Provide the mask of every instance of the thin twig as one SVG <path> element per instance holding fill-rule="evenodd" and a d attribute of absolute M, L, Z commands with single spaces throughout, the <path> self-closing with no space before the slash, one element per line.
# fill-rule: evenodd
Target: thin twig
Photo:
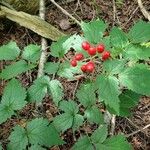
<path fill-rule="evenodd" d="M 149 20 L 150 22 L 150 15 L 143 5 L 142 0 L 137 0 L 139 6 L 141 11 L 145 18 Z"/>
<path fill-rule="evenodd" d="M 58 8 L 66 15 L 76 22 L 80 27 L 81 23 L 69 13 L 64 9 L 57 3 L 53 0 L 49 0 Z"/>
<path fill-rule="evenodd" d="M 78 87 L 79 81 L 80 80 L 77 80 L 75 88 L 73 92 L 72 100 L 74 100 L 76 91 Z"/>
<path fill-rule="evenodd" d="M 126 135 L 126 137 L 129 137 L 134 135 L 140 132 L 141 132 L 146 129 L 150 127 L 150 124 L 147 125 L 140 129 L 131 133 L 131 134 Z"/>
<path fill-rule="evenodd" d="M 115 0 L 112 0 L 113 4 L 113 26 L 114 26 L 116 19 L 116 9 Z"/>
<path fill-rule="evenodd" d="M 116 116 L 114 115 L 112 115 L 111 122 L 110 135 L 113 136 L 115 131 L 115 126 L 116 122 L 115 124 L 116 120 Z"/>

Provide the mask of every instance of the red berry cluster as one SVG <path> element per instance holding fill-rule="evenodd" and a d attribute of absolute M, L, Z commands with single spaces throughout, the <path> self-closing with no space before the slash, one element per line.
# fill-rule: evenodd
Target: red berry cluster
<path fill-rule="evenodd" d="M 82 47 L 86 52 L 87 50 L 87 53 L 91 56 L 93 56 L 97 54 L 98 53 L 102 53 L 102 59 L 103 61 L 107 60 L 110 56 L 110 52 L 109 51 L 105 51 L 105 46 L 103 44 L 99 44 L 95 47 L 90 45 L 90 43 L 86 41 L 82 43 Z M 84 72 L 86 72 L 90 73 L 94 71 L 95 66 L 94 62 L 90 61 L 85 64 L 81 66 L 81 70 Z M 71 59 L 71 64 L 73 67 L 77 66 L 77 61 L 80 61 L 84 59 L 84 57 L 82 53 L 77 53 L 73 59 L 72 61 Z"/>

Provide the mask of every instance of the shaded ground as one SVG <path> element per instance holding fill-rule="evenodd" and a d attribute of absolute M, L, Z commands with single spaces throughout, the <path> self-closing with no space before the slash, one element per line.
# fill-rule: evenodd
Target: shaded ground
<path fill-rule="evenodd" d="M 111 0 L 96 0 L 96 3 L 94 3 L 94 0 L 80 0 L 77 2 L 76 0 L 69 3 L 67 3 L 60 5 L 79 20 L 91 20 L 97 18 L 101 18 L 109 24 L 109 28 L 115 25 L 122 27 L 124 30 L 128 30 L 139 18 L 145 20 L 138 6 L 136 1 L 132 0 L 124 0 L 123 4 L 115 4 L 116 12 L 113 11 L 114 5 Z M 122 132 L 127 135 L 141 128 L 150 123 L 150 98 L 146 97 L 142 97 L 141 101 L 135 110 L 133 110 L 133 117 L 129 118 L 118 118 L 116 124 L 116 134 Z M 40 43 L 40 37 L 31 31 L 30 31 L 13 23 L 11 25 L 7 25 L 3 31 L 0 31 L 0 45 L 6 43 L 11 40 L 15 40 L 21 48 L 31 43 Z M 51 4 L 47 6 L 46 19 L 47 21 L 66 33 L 71 34 L 80 32 L 80 28 L 65 15 L 59 11 L 56 7 Z M 0 141 L 5 145 L 8 141 L 6 140 L 10 133 L 12 128 L 16 124 L 22 124 L 28 119 L 34 117 L 34 112 L 33 114 L 34 106 L 32 105 L 27 105 L 20 113 L 20 119 L 13 118 L 8 121 L 0 126 Z M 129 136 L 128 140 L 133 145 L 135 150 L 146 150 L 150 149 L 150 128 L 137 133 L 133 135 Z M 69 82 L 68 83 L 65 79 L 59 78 L 63 84 L 65 91 L 65 96 L 67 99 L 72 98 L 74 89 L 77 81 Z M 45 114 L 46 117 L 50 118 L 49 114 L 56 115 L 57 111 L 58 111 L 50 101 L 47 97 L 44 102 Z M 62 150 L 66 150 L 70 149 L 74 142 L 71 131 L 68 131 L 64 134 L 64 138 L 67 144 L 59 148 Z M 26 87 L 32 82 L 27 75 L 23 75 L 19 77 L 19 78 Z M 142 0 L 147 10 L 150 10 L 150 1 L 146 0 Z M 0 97 L 2 94 L 3 87 L 5 83 L 1 81 L 0 90 Z M 2 69 L 4 65 L 4 62 L 0 62 L 0 69 Z M 36 72 L 32 75 L 32 79 L 36 78 Z M 77 133 L 75 138 L 79 138 L 79 133 Z M 94 130 L 90 127 L 85 130 Z M 49 44 L 51 43 L 49 40 Z"/>

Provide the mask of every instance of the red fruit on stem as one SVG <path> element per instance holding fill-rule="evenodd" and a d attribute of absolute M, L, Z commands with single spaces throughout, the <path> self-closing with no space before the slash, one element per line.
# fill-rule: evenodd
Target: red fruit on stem
<path fill-rule="evenodd" d="M 108 51 L 104 51 L 102 54 L 102 60 L 107 60 L 110 56 L 110 52 Z"/>
<path fill-rule="evenodd" d="M 79 61 L 83 59 L 84 57 L 82 53 L 79 53 L 75 55 L 75 60 Z"/>
<path fill-rule="evenodd" d="M 90 73 L 92 73 L 93 72 L 95 67 L 93 62 L 90 62 L 86 64 L 86 71 Z"/>
<path fill-rule="evenodd" d="M 104 51 L 105 47 L 103 44 L 99 44 L 97 47 L 97 51 L 98 53 L 102 53 Z"/>
<path fill-rule="evenodd" d="M 88 51 L 88 54 L 92 56 L 95 55 L 96 55 L 96 48 L 94 47 L 90 47 Z"/>
<path fill-rule="evenodd" d="M 70 66 L 76 67 L 77 65 L 77 61 L 75 60 L 71 60 L 70 64 L 72 65 Z"/>
<path fill-rule="evenodd" d="M 82 71 L 85 72 L 86 72 L 86 65 L 82 65 L 81 68 Z"/>
<path fill-rule="evenodd" d="M 82 48 L 85 50 L 88 50 L 90 47 L 90 43 L 86 41 L 85 40 L 82 44 Z"/>

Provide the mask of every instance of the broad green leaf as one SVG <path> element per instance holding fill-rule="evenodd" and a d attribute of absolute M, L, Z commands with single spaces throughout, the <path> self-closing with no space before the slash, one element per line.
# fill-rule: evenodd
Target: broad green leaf
<path fill-rule="evenodd" d="M 105 49 L 109 50 L 110 48 L 111 50 L 111 45 L 110 36 L 105 36 L 107 37 L 103 37 L 103 40 L 102 38 L 101 43 L 103 43 L 105 45 Z"/>
<path fill-rule="evenodd" d="M 59 108 L 65 112 L 73 115 L 77 113 L 78 113 L 79 109 L 77 104 L 73 101 L 69 100 L 71 101 L 61 101 L 59 107 Z"/>
<path fill-rule="evenodd" d="M 131 115 L 131 108 L 135 107 L 138 103 L 140 99 L 140 95 L 136 93 L 129 90 L 124 91 L 122 94 L 119 95 L 120 103 L 120 110 L 119 115 L 122 116 L 122 117 Z"/>
<path fill-rule="evenodd" d="M 124 48 L 125 47 L 129 44 L 126 34 L 121 30 L 116 27 L 114 27 L 111 32 L 110 35 L 111 39 L 110 37 L 111 40 L 111 43 L 113 47 L 120 48 Z"/>
<path fill-rule="evenodd" d="M 95 130 L 91 137 L 92 142 L 95 144 L 99 143 L 103 143 L 106 139 L 108 135 L 108 131 L 107 126 L 100 126 L 99 128 Z"/>
<path fill-rule="evenodd" d="M 47 62 L 44 67 L 44 72 L 49 74 L 53 74 L 57 73 L 57 72 L 59 68 L 60 63 Z"/>
<path fill-rule="evenodd" d="M 41 51 L 40 50 L 40 46 L 32 44 L 29 45 L 24 48 L 24 50 L 22 56 L 22 58 L 26 60 L 34 63 L 40 59 Z"/>
<path fill-rule="evenodd" d="M 92 123 L 103 124 L 104 123 L 104 119 L 102 114 L 99 109 L 95 106 L 93 106 L 91 107 L 86 109 L 85 111 L 85 115 L 84 115 L 87 119 L 88 121 Z"/>
<path fill-rule="evenodd" d="M 10 41 L 12 42 L 10 42 L 6 45 L 0 46 L 0 60 L 12 60 L 16 59 L 19 55 L 20 54 L 20 50 L 16 43 L 17 42 Z"/>
<path fill-rule="evenodd" d="M 125 50 L 123 54 L 126 59 L 136 60 L 140 59 L 141 60 L 149 60 L 150 56 L 150 47 L 141 46 L 139 45 L 134 45 L 132 44 L 128 46 Z"/>
<path fill-rule="evenodd" d="M 50 80 L 48 76 L 43 76 L 39 78 L 34 81 L 33 86 L 32 84 L 28 90 L 28 95 L 29 101 L 33 102 L 37 101 L 35 102 L 41 102 L 45 96 L 48 90 L 48 85 L 49 87 Z"/>
<path fill-rule="evenodd" d="M 81 126 L 82 126 L 84 120 L 83 116 L 79 115 L 80 114 L 76 114 L 74 117 L 73 123 L 72 127 L 74 131 L 80 127 Z"/>
<path fill-rule="evenodd" d="M 0 150 L 3 150 L 1 144 L 0 145 Z"/>
<path fill-rule="evenodd" d="M 28 145 L 28 138 L 26 132 L 27 131 L 23 128 L 19 126 L 15 126 L 17 127 L 14 127 L 13 131 L 9 137 L 10 143 L 8 145 L 7 149 L 10 150 L 25 150 L 27 145 Z"/>
<path fill-rule="evenodd" d="M 117 112 L 119 112 L 119 99 L 118 97 L 120 93 L 119 88 L 119 82 L 117 78 L 113 76 L 109 76 L 99 75 L 97 78 L 96 83 L 98 87 L 98 90 L 99 98 L 104 101 L 105 104 L 112 108 Z"/>
<path fill-rule="evenodd" d="M 91 142 L 89 137 L 85 136 L 80 138 L 79 138 L 77 142 L 76 142 L 72 148 L 72 150 L 94 150 L 94 148 Z"/>
<path fill-rule="evenodd" d="M 118 74 L 122 72 L 125 66 L 126 60 L 122 60 L 117 59 L 113 60 L 108 60 L 103 63 L 104 70 L 109 74 L 113 75 L 114 74 Z"/>
<path fill-rule="evenodd" d="M 124 135 L 116 135 L 118 136 L 114 136 L 107 139 L 101 144 L 102 143 L 99 143 L 95 145 L 96 149 L 97 150 L 132 150 L 131 146 L 127 141 Z"/>
<path fill-rule="evenodd" d="M 63 47 L 63 43 L 67 40 L 68 36 L 60 38 L 57 42 L 53 42 L 51 45 L 50 50 L 51 48 L 51 55 L 54 57 L 59 57 L 60 58 L 64 56 L 64 53 L 65 55 L 68 51 L 68 49 L 66 49 Z"/>
<path fill-rule="evenodd" d="M 81 27 L 83 31 L 84 36 L 86 39 L 87 40 L 93 44 L 98 44 L 101 40 L 103 36 L 103 34 L 105 30 L 107 27 L 107 26 L 104 22 L 100 20 L 95 20 L 97 21 L 92 21 L 88 23 L 83 22 L 81 23 Z"/>
<path fill-rule="evenodd" d="M 47 150 L 39 145 L 31 145 L 33 146 L 29 147 L 29 150 Z"/>
<path fill-rule="evenodd" d="M 28 63 L 23 60 L 19 60 L 21 61 L 18 61 L 8 66 L 4 69 L 2 71 L 0 74 L 0 78 L 7 80 L 12 78 L 18 76 L 18 75 L 23 73 L 34 68 L 36 66 L 32 64 L 26 64 Z"/>
<path fill-rule="evenodd" d="M 63 87 L 61 83 L 59 82 L 61 81 L 55 80 L 51 80 L 49 83 L 48 90 L 49 88 L 50 93 L 55 104 L 58 105 L 59 101 L 61 101 L 64 95 L 63 92 Z"/>
<path fill-rule="evenodd" d="M 66 113 L 62 113 L 64 114 L 59 115 L 54 118 L 53 123 L 55 127 L 58 131 L 62 131 L 63 132 L 72 127 L 73 123 L 74 117 L 73 115 Z"/>
<path fill-rule="evenodd" d="M 96 97 L 93 84 L 84 84 L 86 85 L 82 85 L 79 90 L 78 89 L 76 95 L 77 97 L 79 102 L 85 107 L 89 107 L 95 104 L 96 102 Z"/>
<path fill-rule="evenodd" d="M 150 69 L 146 68 L 148 67 L 144 65 L 137 65 L 139 64 L 136 65 L 132 67 L 127 68 L 126 70 L 119 75 L 119 79 L 122 85 L 135 92 L 139 94 L 150 96 Z"/>
<path fill-rule="evenodd" d="M 150 23 L 148 22 L 149 23 L 140 20 L 140 21 L 135 24 L 130 30 L 128 34 L 129 37 L 132 42 L 135 43 L 147 42 L 150 41 Z"/>
<path fill-rule="evenodd" d="M 25 89 L 21 86 L 21 84 L 18 80 L 14 79 L 12 79 L 7 85 L 4 90 L 4 94 L 3 94 L 0 106 L 0 123 L 3 123 L 4 122 L 13 115 L 14 115 L 14 110 L 19 110 L 25 106 L 26 104 L 25 97 L 26 99 L 26 93 Z"/>

